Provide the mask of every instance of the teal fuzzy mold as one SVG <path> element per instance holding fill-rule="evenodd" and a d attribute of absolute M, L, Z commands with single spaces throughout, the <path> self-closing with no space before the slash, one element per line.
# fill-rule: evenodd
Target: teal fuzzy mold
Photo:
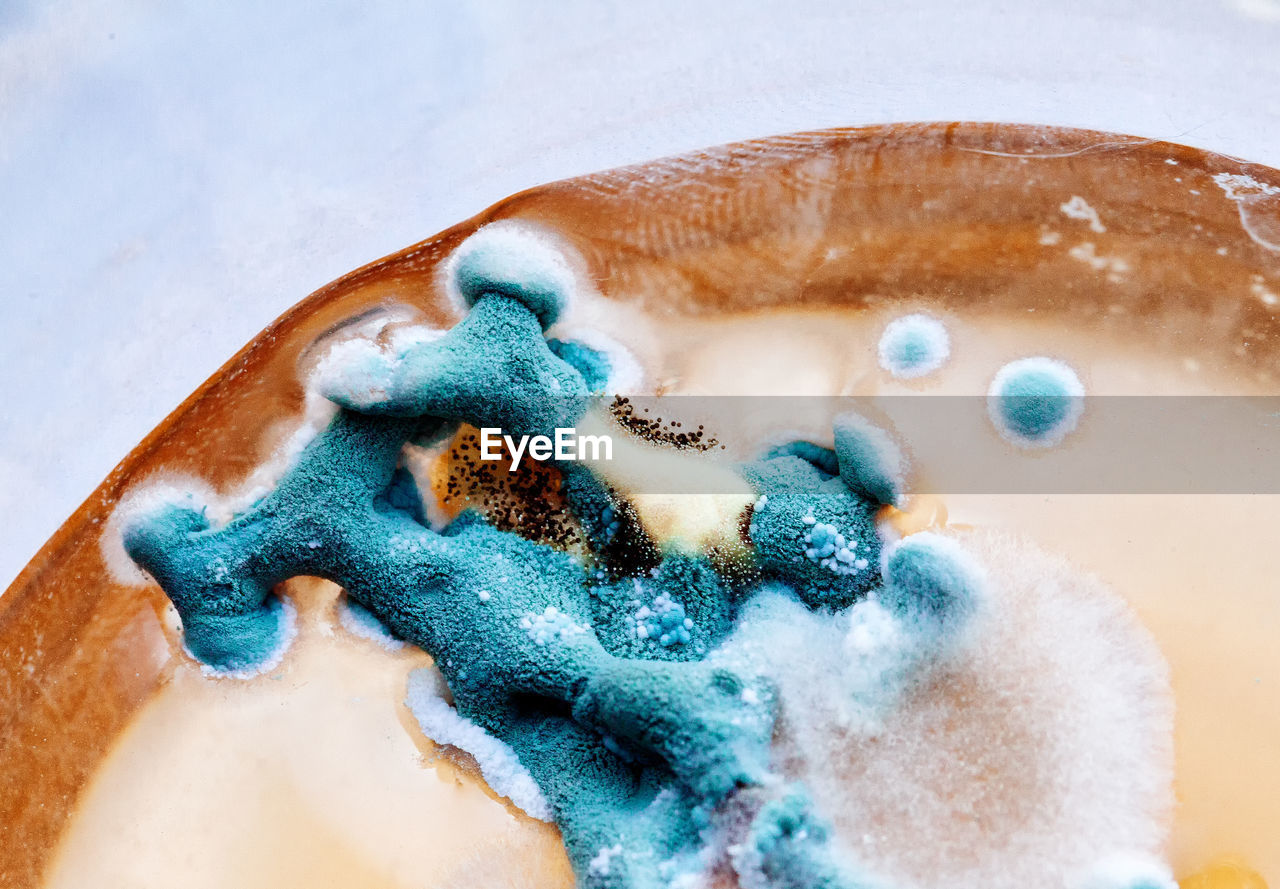
<path fill-rule="evenodd" d="M 401 354 L 377 357 L 347 370 L 338 367 L 322 383 L 322 392 L 344 408 L 370 415 L 432 419 L 423 428 L 432 429 L 445 420 L 499 428 L 512 435 L 553 435 L 556 428 L 573 426 L 585 408 L 591 389 L 580 370 L 556 355 L 542 334 L 542 325 L 521 300 L 505 294 L 494 293 L 479 301 L 462 321 L 442 337 L 415 344 Z M 366 393 L 371 391 L 379 394 L 372 399 Z"/>
<path fill-rule="evenodd" d="M 1032 357 L 1008 363 L 996 374 L 988 394 L 988 411 L 992 421 L 1004 437 L 1021 447 L 1040 448 L 1057 445 L 1076 427 L 1083 409 L 1084 388 L 1074 371 L 1064 363 L 1045 357 Z"/>
<path fill-rule="evenodd" d="M 953 541 L 931 533 L 920 533 L 907 538 L 894 546 L 887 556 L 885 568 L 886 581 L 878 595 L 879 602 L 907 623 L 932 627 L 937 634 L 961 623 L 978 608 L 984 584 L 980 570 Z"/>
<path fill-rule="evenodd" d="M 878 344 L 878 353 L 881 366 L 899 379 L 913 379 L 925 376 L 942 366 L 950 356 L 950 340 L 945 327 L 941 322 L 926 315 L 914 314 L 895 319 L 887 326 Z"/>
<path fill-rule="evenodd" d="M 589 393 L 593 395 L 603 395 L 609 382 L 612 366 L 606 355 L 581 343 L 550 338 L 547 342 L 548 346 L 555 355 L 578 371 L 583 378 Z"/>
<path fill-rule="evenodd" d="M 897 446 L 884 431 L 857 415 L 845 415 L 836 418 L 833 424 L 834 445 L 841 477 L 850 489 L 878 503 L 898 506 L 901 502 L 905 487 L 903 459 Z"/>
<path fill-rule="evenodd" d="M 573 285 L 573 275 L 562 255 L 543 235 L 530 230 L 499 223 L 483 227 L 459 247 L 450 258 L 452 285 L 468 306 L 473 306 L 484 297 L 495 294 L 505 295 L 522 303 L 544 329 L 552 326 L 564 313 Z"/>
<path fill-rule="evenodd" d="M 948 553 L 899 548 L 882 579 L 875 515 L 881 503 L 845 483 L 857 454 L 796 442 L 740 469 L 759 494 L 748 535 L 756 570 L 728 578 L 700 553 L 654 554 L 654 564 L 626 571 L 608 563 L 623 504 L 581 464 L 563 465 L 565 498 L 587 533 L 592 552 L 586 559 L 490 525 L 469 511 L 438 532 L 427 526 L 420 500 L 399 462 L 403 447 L 427 430 L 458 421 L 533 434 L 574 423 L 602 374 L 590 355 L 543 339 L 549 310 L 528 284 L 487 279 L 486 265 L 462 265 L 457 274 L 475 303 L 469 315 L 449 333 L 372 363 L 377 398 L 343 397 L 368 381 L 340 379 L 331 392 L 343 408 L 269 495 L 224 525 L 214 528 L 194 506 L 170 506 L 133 518 L 124 535 L 125 550 L 164 588 L 181 616 L 188 647 L 198 659 L 227 670 L 258 662 L 279 639 L 274 585 L 299 574 L 331 579 L 398 638 L 420 645 L 434 657 L 461 715 L 511 747 L 552 808 L 581 886 L 614 889 L 655 889 L 710 868 L 734 867 L 755 886 L 795 889 L 860 889 L 871 884 L 840 864 L 805 790 L 775 775 L 770 753 L 777 709 L 765 665 L 721 655 L 769 609 L 751 603 L 782 588 L 809 609 L 835 614 L 877 590 L 901 613 L 947 613 L 938 625 L 948 632 L 968 611 L 947 604 L 972 600 L 967 574 L 947 567 Z"/>
<path fill-rule="evenodd" d="M 743 467 L 743 474 L 759 494 L 748 528 L 757 563 L 765 579 L 785 583 L 810 607 L 845 608 L 879 584 L 880 542 L 874 519 L 880 505 L 850 490 L 839 475 L 826 472 L 835 456 L 820 449 L 810 452 L 812 460 L 788 455 L 767 458 Z"/>
<path fill-rule="evenodd" d="M 748 841 L 740 853 L 740 870 L 762 885 L 781 887 L 804 887 L 808 889 L 843 889 L 850 886 L 873 886 L 873 882 L 865 877 L 857 877 L 831 853 L 827 828 L 822 819 L 814 814 L 808 796 L 796 788 L 789 793 L 766 803 L 754 819 Z"/>

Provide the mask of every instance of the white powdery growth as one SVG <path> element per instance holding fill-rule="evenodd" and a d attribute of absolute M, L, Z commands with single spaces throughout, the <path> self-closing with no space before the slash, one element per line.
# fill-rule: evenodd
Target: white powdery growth
<path fill-rule="evenodd" d="M 1066 202 L 1060 205 L 1060 211 L 1068 217 L 1088 223 L 1091 230 L 1097 233 L 1106 233 L 1106 227 L 1102 223 L 1096 210 L 1086 202 L 1082 196 L 1074 195 Z"/>
<path fill-rule="evenodd" d="M 1166 666 L 1153 642 L 1123 601 L 1096 580 L 1019 539 L 989 532 L 970 532 L 957 539 L 984 566 L 988 587 L 964 639 L 910 671 L 897 696 L 875 709 L 874 672 L 895 672 L 898 629 L 865 605 L 852 609 L 848 626 L 795 607 L 762 632 L 763 650 L 775 673 L 782 710 L 777 758 L 788 776 L 803 780 L 855 860 L 902 889 L 1024 889 L 1028 886 L 1076 886 L 1083 874 L 1108 874 L 1113 853 L 1158 862 L 1166 840 L 1172 805 L 1172 700 Z M 849 683 L 852 666 L 868 683 L 861 689 Z M 1123 889 L 1166 889 L 1158 882 Z"/>
<path fill-rule="evenodd" d="M 857 552 L 859 545 L 856 540 L 846 538 L 834 525 L 817 522 L 813 515 L 807 514 L 801 519 L 806 528 L 803 536 L 804 552 L 806 558 L 835 574 L 845 576 L 858 573 L 867 568 L 870 563 Z"/>
<path fill-rule="evenodd" d="M 645 387 L 645 372 L 635 354 L 612 337 L 593 327 L 567 326 L 558 326 L 550 332 L 562 339 L 579 343 L 603 354 L 609 364 L 609 374 L 603 395 L 637 395 L 650 394 Z"/>
<path fill-rule="evenodd" d="M 867 736 L 877 734 L 882 714 L 895 703 L 911 667 L 926 657 L 910 630 L 880 605 L 867 600 L 838 615 L 812 611 L 799 602 L 791 592 L 782 587 L 762 593 L 747 605 L 751 619 L 740 621 L 740 629 L 712 655 L 712 662 L 722 662 L 748 676 L 764 673 L 781 703 L 782 721 L 805 734 L 821 731 L 823 726 L 838 725 L 841 731 Z"/>
<path fill-rule="evenodd" d="M 353 410 L 362 411 L 393 402 L 397 396 L 396 385 L 402 360 L 408 352 L 418 346 L 438 339 L 444 335 L 444 331 L 423 325 L 397 326 L 377 338 L 358 336 L 335 343 L 317 364 L 310 377 L 309 386 L 330 401 Z"/>
<path fill-rule="evenodd" d="M 519 626 L 526 631 L 535 644 L 543 646 L 553 642 L 564 642 L 587 633 L 586 628 L 578 624 L 554 606 L 547 606 L 542 613 L 531 612 L 520 619 Z"/>
<path fill-rule="evenodd" d="M 1272 195 L 1280 195 L 1280 187 L 1260 181 L 1246 174 L 1218 173 L 1213 176 L 1213 180 L 1219 187 L 1227 198 L 1234 201 L 1239 201 L 1250 197 Z"/>
<path fill-rule="evenodd" d="M 1246 234 L 1258 245 L 1272 252 L 1280 252 L 1280 234 L 1275 225 L 1275 198 L 1280 195 L 1280 186 L 1258 180 L 1246 174 L 1220 173 L 1213 176 L 1214 181 L 1223 192 L 1226 198 L 1236 203 L 1241 225 Z"/>
<path fill-rule="evenodd" d="M 899 379 L 915 379 L 929 374 L 941 367 L 950 356 L 950 342 L 946 327 L 938 320 L 925 314 L 912 314 L 895 319 L 887 325 L 879 341 L 878 350 L 879 363 L 883 369 Z"/>
<path fill-rule="evenodd" d="M 578 291 L 580 276 L 575 270 L 576 259 L 562 239 L 550 232 L 527 223 L 511 220 L 502 220 L 482 226 L 453 251 L 442 266 L 443 283 L 446 293 L 460 311 L 465 311 L 484 292 L 490 289 L 517 290 L 533 303 L 529 306 L 547 327 L 563 317 L 566 308 L 565 301 Z"/>
<path fill-rule="evenodd" d="M 588 864 L 588 874 L 596 877 L 608 877 L 611 871 L 613 858 L 621 855 L 623 850 L 621 844 L 616 844 L 608 847 L 602 847 Z"/>
<path fill-rule="evenodd" d="M 845 696 L 839 717 L 842 724 L 867 734 L 875 734 L 881 729 L 883 716 L 896 702 L 915 667 L 927 654 L 921 647 L 921 639 L 910 632 L 899 620 L 873 599 L 866 599 L 852 606 L 848 611 L 847 625 L 840 649 L 845 664 L 840 677 Z"/>
<path fill-rule="evenodd" d="M 435 743 L 455 747 L 471 755 L 479 766 L 482 776 L 491 789 L 504 796 L 531 817 L 551 822 L 553 814 L 539 787 L 511 747 L 460 715 L 446 700 L 443 680 L 434 668 L 419 668 L 409 675 L 406 702 L 425 735 Z"/>
<path fill-rule="evenodd" d="M 392 635 L 385 625 L 364 606 L 353 600 L 345 598 L 339 603 L 338 610 L 339 622 L 347 631 L 359 637 L 373 642 L 389 651 L 397 651 L 405 648 L 405 642 Z"/>

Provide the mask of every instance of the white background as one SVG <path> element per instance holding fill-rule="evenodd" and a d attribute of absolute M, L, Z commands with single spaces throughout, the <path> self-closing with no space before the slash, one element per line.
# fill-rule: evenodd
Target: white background
<path fill-rule="evenodd" d="M 1169 139 L 1280 166 L 1280 0 L 825 2 L 431 2 L 0 0 L 0 413 L 0 590 L 127 451 L 221 363 L 287 307 L 332 278 L 459 221 L 510 193 L 542 182 L 742 138 L 838 125 L 911 120 L 990 120 L 1071 125 Z"/>

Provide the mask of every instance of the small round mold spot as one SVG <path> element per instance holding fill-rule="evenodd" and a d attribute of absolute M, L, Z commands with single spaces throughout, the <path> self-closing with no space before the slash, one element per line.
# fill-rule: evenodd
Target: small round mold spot
<path fill-rule="evenodd" d="M 880 365 L 897 379 L 914 379 L 927 375 L 942 366 L 950 356 L 950 341 L 945 326 L 937 319 L 921 314 L 913 314 L 896 319 L 888 324 L 879 341 L 878 352 Z"/>
<path fill-rule="evenodd" d="M 1028 448 L 1044 448 L 1056 445 L 1075 429 L 1083 412 L 1084 387 L 1074 370 L 1063 362 L 1048 357 L 1038 356 L 1016 360 L 1002 367 L 994 377 L 988 392 L 988 414 L 1001 435 L 1013 444 Z"/>

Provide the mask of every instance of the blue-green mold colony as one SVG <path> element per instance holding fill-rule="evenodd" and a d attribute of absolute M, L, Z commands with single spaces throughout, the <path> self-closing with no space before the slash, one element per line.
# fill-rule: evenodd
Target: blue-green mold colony
<path fill-rule="evenodd" d="M 881 366 L 895 377 L 902 379 L 913 379 L 925 376 L 942 366 L 950 355 L 950 341 L 946 329 L 940 321 L 926 315 L 912 314 L 894 320 L 885 328 L 878 345 L 878 355 Z"/>
<path fill-rule="evenodd" d="M 733 636 L 783 603 L 834 614 L 876 594 L 927 647 L 964 620 L 975 592 L 965 570 L 923 544 L 900 551 L 883 578 L 874 491 L 890 497 L 883 467 L 847 465 L 875 451 L 854 445 L 833 450 L 796 442 L 740 469 L 759 494 L 743 539 L 754 561 L 751 570 L 724 570 L 707 553 L 658 553 L 655 565 L 629 573 L 606 557 L 624 505 L 581 464 L 563 465 L 564 495 L 595 549 L 585 558 L 492 526 L 478 513 L 465 512 L 439 533 L 430 529 L 398 463 L 405 443 L 446 422 L 533 434 L 575 424 L 590 392 L 602 389 L 608 362 L 581 346 L 548 341 L 542 329 L 563 307 L 554 276 L 489 273 L 477 250 L 463 268 L 470 314 L 443 337 L 415 345 L 387 365 L 377 404 L 346 404 L 269 495 L 219 528 L 188 502 L 135 516 L 123 531 L 127 551 L 164 589 L 180 612 L 189 651 L 206 663 L 229 671 L 253 667 L 280 643 L 280 606 L 271 588 L 294 575 L 332 579 L 395 634 L 432 654 L 462 715 L 511 747 L 541 788 L 553 812 L 581 885 L 619 889 L 667 886 L 686 876 L 731 866 L 745 884 L 793 889 L 872 886 L 854 863 L 839 861 L 804 788 L 771 771 L 770 744 L 778 709 L 767 664 L 731 657 Z M 857 492 L 843 478 L 861 480 Z"/>
<path fill-rule="evenodd" d="M 1003 367 L 994 378 L 988 394 L 988 412 L 999 432 L 1012 443 L 1029 448 L 1049 447 L 1058 444 L 1076 427 L 1083 408 L 1083 387 L 1074 371 L 1065 363 L 1046 357 L 1030 357 L 1011 362 Z"/>

